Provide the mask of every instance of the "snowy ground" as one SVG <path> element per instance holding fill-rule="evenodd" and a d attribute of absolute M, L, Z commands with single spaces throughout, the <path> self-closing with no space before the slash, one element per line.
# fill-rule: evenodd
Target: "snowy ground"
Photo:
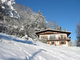
<path fill-rule="evenodd" d="M 52 45 L 48 45 L 40 42 L 27 41 L 26 39 L 26 41 L 19 38 L 14 37 L 3 34 L 0 34 L 0 60 L 80 60 L 80 48 L 78 47 L 62 47 L 58 46 L 56 47 Z"/>

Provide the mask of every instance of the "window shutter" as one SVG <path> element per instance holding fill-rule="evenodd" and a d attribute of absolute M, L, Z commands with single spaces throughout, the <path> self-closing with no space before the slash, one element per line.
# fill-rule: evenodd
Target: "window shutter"
<path fill-rule="evenodd" d="M 66 35 L 64 35 L 64 39 L 66 39 Z"/>
<path fill-rule="evenodd" d="M 61 41 L 59 43 L 61 46 Z"/>
<path fill-rule="evenodd" d="M 64 44 L 66 44 L 66 41 L 64 41 Z"/>

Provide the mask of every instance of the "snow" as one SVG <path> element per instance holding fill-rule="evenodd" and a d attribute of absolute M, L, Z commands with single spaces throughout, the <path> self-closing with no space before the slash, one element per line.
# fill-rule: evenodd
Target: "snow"
<path fill-rule="evenodd" d="M 80 51 L 79 53 L 80 49 L 79 47 L 66 47 L 56 46 L 56 47 L 52 45 L 45 44 L 38 41 L 34 42 L 36 41 L 22 40 L 22 38 L 18 38 L 14 36 L 10 36 L 5 34 L 1 34 L 0 32 L 0 60 L 80 60 Z"/>
<path fill-rule="evenodd" d="M 4 3 L 8 3 L 6 4 L 13 10 L 15 10 L 12 5 L 16 4 L 15 3 L 14 0 L 2 0 L 1 1 L 4 5 Z"/>
<path fill-rule="evenodd" d="M 2 9 L 6 9 L 10 10 L 6 12 L 8 12 L 10 17 L 12 17 L 19 18 L 19 14 L 17 12 L 14 8 L 13 6 L 15 5 L 15 1 L 13 0 L 1 0 L 1 4 L 0 4 L 2 8 Z"/>
<path fill-rule="evenodd" d="M 7 2 L 7 5 L 13 10 L 15 10 L 12 5 L 16 3 L 13 2 L 13 4 L 11 0 Z"/>
<path fill-rule="evenodd" d="M 2 3 L 6 2 L 6 0 L 1 0 Z"/>
<path fill-rule="evenodd" d="M 3 9 L 6 9 L 4 8 L 6 7 L 2 6 Z"/>

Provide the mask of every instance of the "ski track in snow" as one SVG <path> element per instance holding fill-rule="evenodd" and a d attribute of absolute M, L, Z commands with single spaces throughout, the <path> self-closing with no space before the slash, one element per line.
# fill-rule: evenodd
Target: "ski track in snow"
<path fill-rule="evenodd" d="M 1 35 L 5 37 L 11 37 L 7 39 L 5 38 L 1 38 L 0 36 L 0 60 L 80 60 L 80 51 L 79 53 L 80 49 L 79 47 L 63 47 L 59 46 L 55 47 L 55 46 L 42 43 L 37 41 L 38 42 L 34 42 L 31 44 L 30 42 L 30 45 L 27 41 L 26 39 L 26 41 L 27 43 L 22 42 L 21 43 L 20 38 L 19 39 L 15 37 L 14 36 L 15 40 L 14 39 L 13 41 L 13 36 L 11 36 L 4 34 L 0 34 Z M 17 40 L 19 40 L 20 42 L 14 41 Z M 36 45 L 33 44 L 37 43 L 36 44 Z M 11 38 L 12 40 L 10 40 Z"/>

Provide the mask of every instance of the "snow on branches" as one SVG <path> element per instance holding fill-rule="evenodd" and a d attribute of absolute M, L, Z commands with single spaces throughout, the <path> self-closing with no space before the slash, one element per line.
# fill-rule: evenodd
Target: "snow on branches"
<path fill-rule="evenodd" d="M 13 6 L 15 5 L 15 1 L 13 0 L 0 0 L 0 14 L 5 15 L 3 16 L 7 15 L 11 17 L 13 17 L 18 18 L 19 16 L 17 13 L 17 12 L 14 8 Z"/>

